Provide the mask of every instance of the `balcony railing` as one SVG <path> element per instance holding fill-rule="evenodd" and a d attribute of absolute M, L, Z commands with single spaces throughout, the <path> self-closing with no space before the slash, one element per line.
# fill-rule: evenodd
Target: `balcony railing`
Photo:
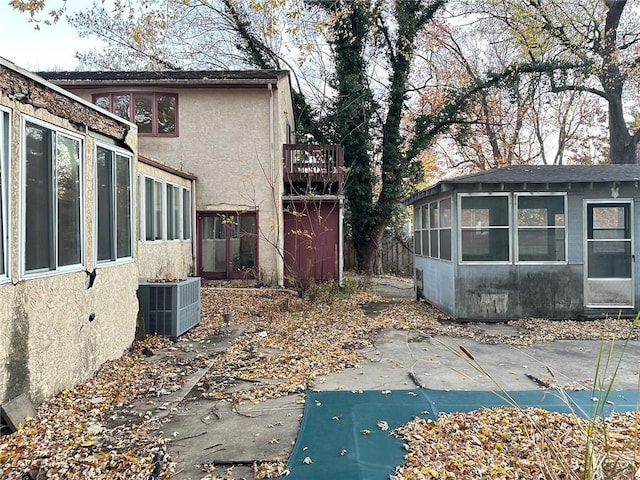
<path fill-rule="evenodd" d="M 343 145 L 299 144 L 283 144 L 285 190 L 292 195 L 315 194 L 342 194 L 344 155 Z"/>

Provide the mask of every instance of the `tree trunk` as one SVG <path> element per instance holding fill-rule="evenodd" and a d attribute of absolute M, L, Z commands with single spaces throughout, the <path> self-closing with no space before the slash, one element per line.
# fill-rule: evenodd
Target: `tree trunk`
<path fill-rule="evenodd" d="M 609 97 L 608 110 L 609 117 L 608 122 L 609 126 L 610 148 L 610 162 L 613 164 L 633 164 L 637 163 L 636 146 L 636 142 L 629 132 L 625 120 L 620 91 L 619 95 Z"/>
<path fill-rule="evenodd" d="M 364 246 L 360 253 L 362 254 L 359 259 L 359 265 L 358 263 L 359 270 L 368 275 L 372 275 L 376 272 L 375 267 L 379 249 L 380 249 L 385 229 L 385 224 L 379 222 L 372 230 L 370 239 Z"/>
<path fill-rule="evenodd" d="M 603 60 L 602 71 L 600 75 L 600 80 L 608 103 L 610 146 L 610 162 L 617 164 L 637 164 L 636 151 L 636 141 L 629 132 L 624 116 L 624 112 L 622 100 L 623 88 L 625 78 L 621 71 L 616 58 L 619 53 L 617 42 L 617 33 L 621 17 L 626 4 L 626 0 L 606 0 L 608 9 L 605 21 L 604 37 L 601 43 L 597 44 L 596 49 Z"/>

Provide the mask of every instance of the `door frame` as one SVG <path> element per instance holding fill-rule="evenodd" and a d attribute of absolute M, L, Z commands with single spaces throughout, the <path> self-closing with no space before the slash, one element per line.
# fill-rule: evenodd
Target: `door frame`
<path fill-rule="evenodd" d="M 253 279 L 257 277 L 259 271 L 258 242 L 258 212 L 253 210 L 233 211 L 205 211 L 196 211 L 196 235 L 197 249 L 199 253 L 197 261 L 197 275 L 205 279 L 222 280 Z M 253 258 L 253 268 L 245 270 L 233 270 L 233 262 L 229 260 L 231 252 L 231 248 L 229 232 L 231 227 L 228 225 L 225 226 L 225 262 L 226 268 L 224 272 L 212 272 L 204 271 L 203 266 L 204 248 L 203 250 L 202 223 L 205 218 L 218 217 L 224 215 L 239 217 L 245 215 L 253 217 L 253 232 L 250 234 L 253 238 L 252 252 Z"/>
<path fill-rule="evenodd" d="M 635 252 L 633 199 L 583 199 L 584 212 L 583 216 L 584 252 L 584 308 L 635 308 Z M 628 241 L 630 250 L 629 259 L 629 277 L 589 277 L 589 264 L 590 244 L 600 241 L 596 239 L 589 239 L 589 232 L 590 218 L 589 207 L 594 205 L 611 206 L 628 206 L 628 213 L 624 221 L 630 223 L 624 227 L 628 229 L 628 238 L 612 239 L 612 241 Z M 611 300 L 607 301 L 606 296 L 608 292 Z M 600 299 L 594 292 L 600 293 Z M 604 292 L 605 298 L 601 298 Z"/>

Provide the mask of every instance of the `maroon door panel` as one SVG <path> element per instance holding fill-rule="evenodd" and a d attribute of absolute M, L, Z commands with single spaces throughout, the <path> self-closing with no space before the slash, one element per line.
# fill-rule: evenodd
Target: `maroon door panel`
<path fill-rule="evenodd" d="M 311 280 L 325 281 L 338 279 L 338 266 L 340 239 L 340 205 L 336 202 L 325 201 L 319 202 L 304 202 L 290 202 L 287 206 L 284 217 L 285 281 L 289 284 L 302 284 L 307 285 Z"/>

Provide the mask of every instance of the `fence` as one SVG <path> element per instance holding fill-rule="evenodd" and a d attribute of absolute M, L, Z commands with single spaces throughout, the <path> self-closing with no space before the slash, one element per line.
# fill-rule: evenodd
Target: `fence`
<path fill-rule="evenodd" d="M 413 276 L 413 238 L 403 239 L 395 237 L 384 239 L 374 266 L 374 274 L 378 275 L 383 274 L 391 274 L 399 276 Z M 350 241 L 345 241 L 344 264 L 345 270 L 355 270 L 357 266 L 355 251 Z"/>

